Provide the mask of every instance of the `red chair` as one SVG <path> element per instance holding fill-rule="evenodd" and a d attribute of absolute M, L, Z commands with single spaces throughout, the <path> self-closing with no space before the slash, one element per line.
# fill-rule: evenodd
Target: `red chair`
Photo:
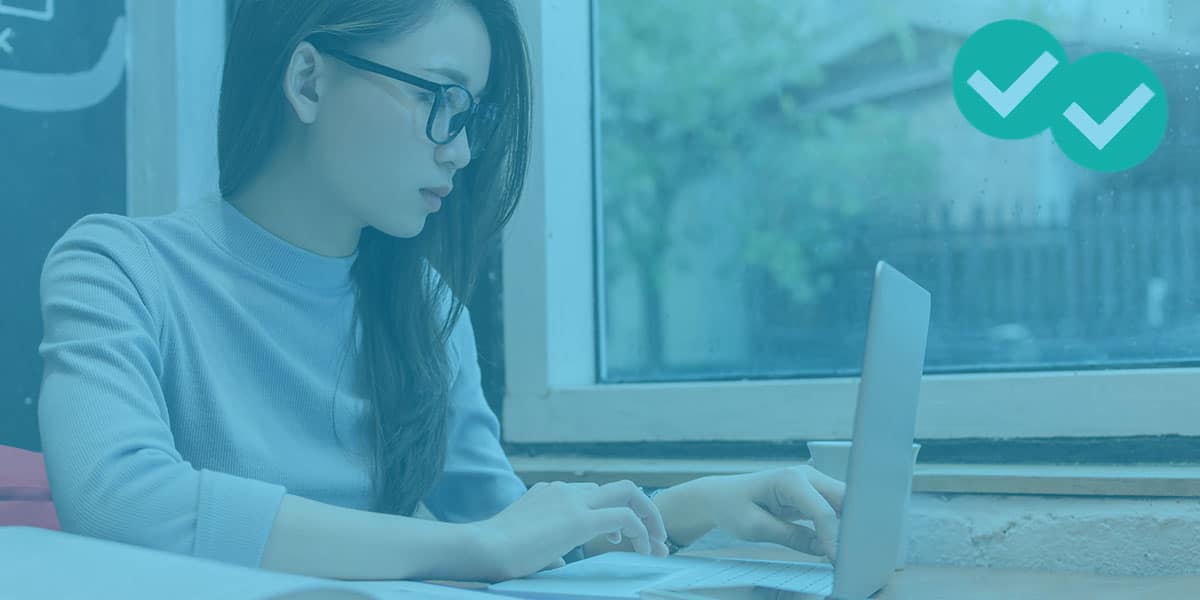
<path fill-rule="evenodd" d="M 42 454 L 6 446 L 0 446 L 0 526 L 29 526 L 57 530 L 61 529 L 52 501 L 44 460 Z"/>

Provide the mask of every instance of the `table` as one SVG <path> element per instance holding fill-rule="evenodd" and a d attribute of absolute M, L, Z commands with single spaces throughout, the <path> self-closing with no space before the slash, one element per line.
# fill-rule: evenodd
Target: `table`
<path fill-rule="evenodd" d="M 1069 600 L 1126 600 L 1130 599 L 1177 600 L 1200 599 L 1200 576 L 1147 577 L 1105 576 L 1085 573 L 968 567 L 912 566 L 896 573 L 886 587 L 875 596 L 873 600 Z M 746 547 L 690 553 L 700 556 L 780 560 L 818 561 L 820 558 L 772 546 L 755 545 Z"/>
<path fill-rule="evenodd" d="M 336 582 L 245 568 L 45 530 L 25 528 L 0 528 L 0 597 L 54 598 L 59 599 L 106 597 L 139 598 L 271 598 L 275 600 L 337 600 L 418 596 L 449 599 L 465 597 L 462 590 L 409 582 Z M 1060 572 L 951 567 L 913 566 L 897 573 L 876 600 L 1011 600 L 1064 599 L 1109 600 L 1144 599 L 1167 600 L 1200 598 L 1200 575 L 1173 577 L 1113 577 Z M 755 545 L 684 554 L 703 556 L 813 561 L 817 558 L 775 546 Z M 469 597 L 480 600 L 494 596 L 473 591 Z"/>
<path fill-rule="evenodd" d="M 1101 600 L 1152 599 L 1156 600 L 1200 598 L 1200 576 L 1160 577 L 1115 577 L 1063 572 L 977 568 L 917 566 L 898 572 L 887 587 L 875 597 L 879 600 L 940 599 L 1002 600 L 1019 599 L 1074 599 Z"/>

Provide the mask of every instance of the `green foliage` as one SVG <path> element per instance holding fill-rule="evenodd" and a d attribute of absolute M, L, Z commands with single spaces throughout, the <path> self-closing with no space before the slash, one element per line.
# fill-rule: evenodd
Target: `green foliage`
<path fill-rule="evenodd" d="M 746 263 L 764 268 L 798 302 L 814 302 L 829 285 L 821 269 L 837 261 L 850 248 L 847 232 L 871 219 L 877 205 L 895 198 L 921 198 L 931 184 L 931 147 L 919 142 L 900 114 L 888 108 L 866 106 L 830 111 L 803 108 L 837 78 L 836 63 L 823 64 L 819 58 L 841 42 L 839 27 L 874 27 L 891 45 L 887 54 L 909 61 L 916 53 L 914 35 L 886 2 L 812 0 L 601 0 L 599 6 L 599 41 L 602 186 L 606 219 L 605 249 L 610 281 L 617 271 L 633 268 L 661 284 L 678 204 L 686 186 L 702 180 L 725 179 L 746 192 L 746 208 L 739 221 L 740 255 Z"/>
<path fill-rule="evenodd" d="M 805 13 L 829 3 L 761 0 L 727 0 L 661 1 L 603 0 L 599 6 L 600 93 L 598 99 L 602 125 L 603 188 L 609 232 L 606 259 L 611 271 L 640 267 L 658 271 L 670 242 L 667 233 L 681 187 L 718 167 L 728 171 L 738 168 L 735 151 L 739 138 L 748 136 L 752 106 L 776 95 L 781 85 L 815 85 L 821 75 L 797 54 L 789 61 L 780 48 L 801 48 L 800 23 Z"/>
<path fill-rule="evenodd" d="M 784 108 L 780 126 L 770 128 L 745 154 L 749 162 L 765 175 L 755 180 L 755 201 L 747 205 L 746 219 L 742 223 L 743 257 L 748 263 L 763 267 L 777 284 L 799 303 L 815 302 L 831 283 L 826 267 L 834 265 L 850 251 L 855 233 L 879 223 L 913 222 L 919 212 L 933 182 L 932 144 L 920 142 L 913 136 L 905 117 L 893 111 L 862 105 L 842 117 L 828 114 L 806 115 Z"/>

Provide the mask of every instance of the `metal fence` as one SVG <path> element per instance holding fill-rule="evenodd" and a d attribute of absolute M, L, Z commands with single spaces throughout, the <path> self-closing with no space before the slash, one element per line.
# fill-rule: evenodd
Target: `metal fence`
<path fill-rule="evenodd" d="M 1076 197 L 1065 217 L 1049 220 L 1029 214 L 977 209 L 966 222 L 953 222 L 947 209 L 932 211 L 926 218 L 906 224 L 876 224 L 855 231 L 854 250 L 841 262 L 824 267 L 834 282 L 817 303 L 799 307 L 763 274 L 756 274 L 750 292 L 755 360 L 770 362 L 781 354 L 794 362 L 798 351 L 816 368 L 846 368 L 860 361 L 872 267 L 877 259 L 886 260 L 932 291 L 933 305 L 928 363 L 932 366 L 983 364 L 1097 364 L 1149 360 L 1187 361 L 1200 350 L 1196 268 L 1200 253 L 1200 193 L 1192 186 L 1171 185 Z"/>

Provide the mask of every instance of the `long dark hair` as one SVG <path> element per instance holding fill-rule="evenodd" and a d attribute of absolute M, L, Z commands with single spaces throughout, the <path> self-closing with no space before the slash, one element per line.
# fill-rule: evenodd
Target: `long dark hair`
<path fill-rule="evenodd" d="M 394 238 L 369 227 L 363 231 L 352 273 L 356 296 L 355 325 L 363 332 L 358 365 L 369 397 L 374 455 L 373 497 L 376 511 L 410 515 L 444 468 L 450 366 L 445 344 L 471 292 L 482 260 L 515 209 L 527 168 L 531 113 L 531 94 L 527 46 L 510 0 L 242 0 L 232 24 L 219 104 L 218 142 L 221 196 L 230 198 L 262 171 L 287 123 L 287 106 L 280 85 L 292 53 L 299 43 L 313 35 L 344 48 L 401 35 L 420 26 L 444 2 L 458 2 L 477 10 L 491 37 L 492 59 L 489 76 L 489 100 L 500 106 L 500 117 L 485 153 L 456 175 L 453 194 L 417 238 Z"/>

